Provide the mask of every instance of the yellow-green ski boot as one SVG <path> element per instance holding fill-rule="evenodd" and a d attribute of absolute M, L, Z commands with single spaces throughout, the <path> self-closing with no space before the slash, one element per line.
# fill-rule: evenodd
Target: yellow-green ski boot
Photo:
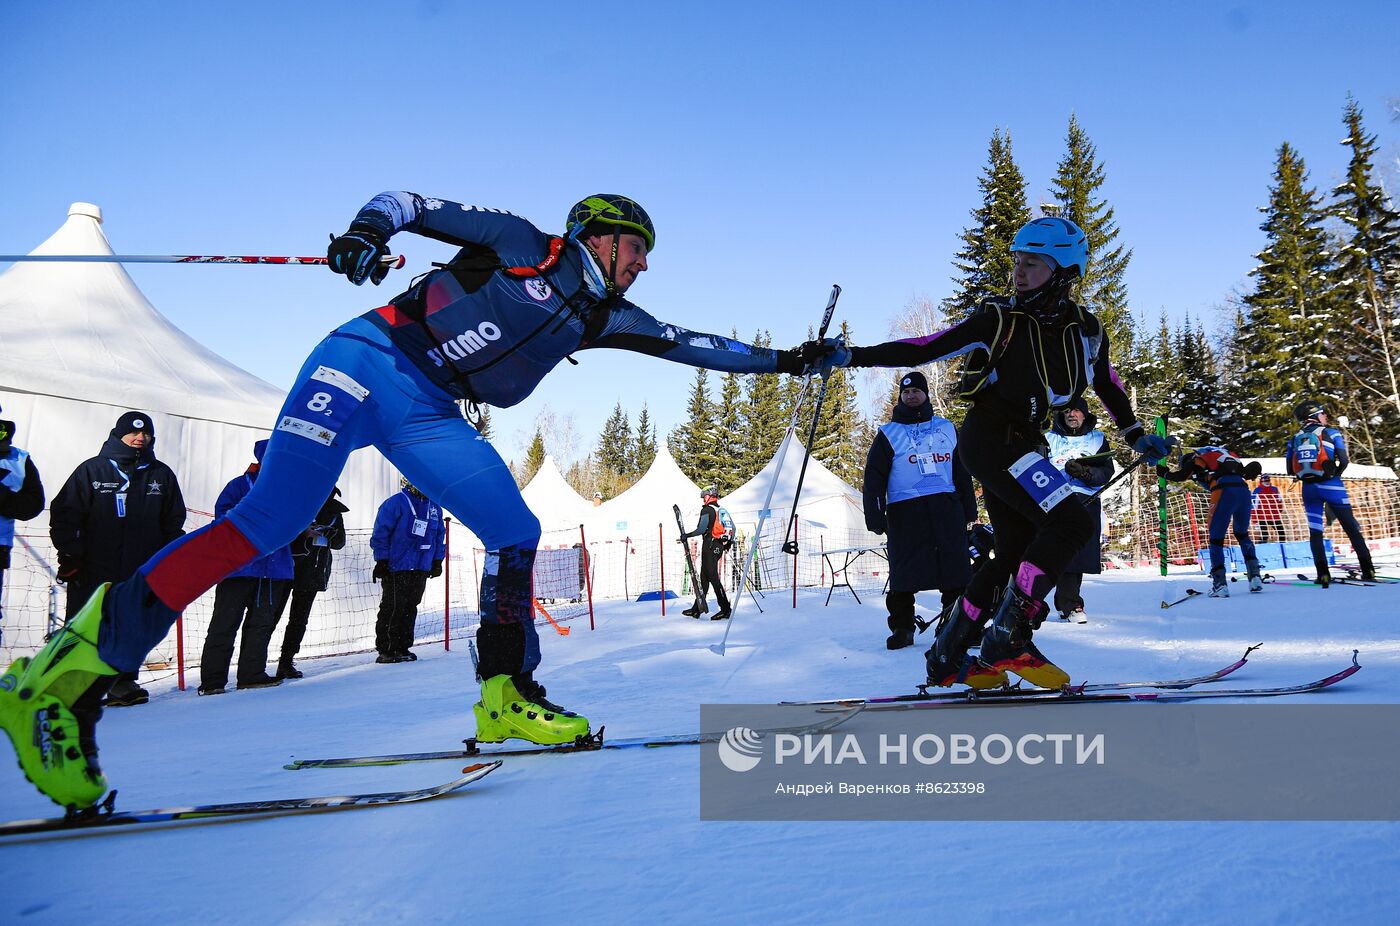
<path fill-rule="evenodd" d="M 543 745 L 573 744 L 588 738 L 590 731 L 589 722 L 586 718 L 546 701 L 543 688 L 535 684 L 526 686 L 534 689 L 534 699 L 527 699 L 518 689 L 511 675 L 497 675 L 482 681 L 482 699 L 473 706 L 477 727 L 476 741 L 498 743 L 512 737 Z"/>
<path fill-rule="evenodd" d="M 0 679 L 0 724 L 13 745 L 23 774 L 43 793 L 62 807 L 88 808 L 97 802 L 108 788 L 98 763 L 94 728 L 101 715 L 101 701 L 118 672 L 99 658 L 96 645 L 104 597 L 110 585 L 101 585 L 76 616 L 58 631 L 35 657 L 17 659 Z"/>

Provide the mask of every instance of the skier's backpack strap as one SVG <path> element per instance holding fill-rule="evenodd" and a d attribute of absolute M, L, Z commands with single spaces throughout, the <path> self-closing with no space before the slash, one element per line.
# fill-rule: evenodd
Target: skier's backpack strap
<path fill-rule="evenodd" d="M 986 348 L 976 348 L 969 353 L 960 376 L 959 395 L 963 398 L 971 398 L 995 380 L 996 367 L 1015 332 L 1017 313 L 1010 311 L 1010 305 L 1006 300 L 990 299 L 985 301 L 975 310 L 974 315 L 985 313 L 995 313 L 997 321 L 995 334 Z"/>

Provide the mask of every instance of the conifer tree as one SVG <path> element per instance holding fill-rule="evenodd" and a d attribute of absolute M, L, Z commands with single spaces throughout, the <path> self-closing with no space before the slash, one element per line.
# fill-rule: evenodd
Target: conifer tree
<path fill-rule="evenodd" d="M 1308 173 L 1302 157 L 1286 142 L 1280 146 L 1268 204 L 1261 207 L 1266 243 L 1251 274 L 1256 288 L 1243 298 L 1247 314 L 1233 344 L 1239 370 L 1239 391 L 1248 398 L 1252 433 L 1239 450 L 1256 455 L 1277 455 L 1296 427 L 1291 410 L 1305 397 L 1337 405 L 1344 389 L 1344 371 L 1329 346 L 1335 346 L 1335 299 L 1330 290 L 1334 270 L 1326 236 L 1320 196 L 1307 186 Z"/>
<path fill-rule="evenodd" d="M 742 378 L 739 374 L 730 372 L 721 377 L 720 396 L 716 412 L 716 425 L 721 447 L 714 478 L 722 494 L 726 494 L 748 481 L 742 470 L 747 439 L 742 414 Z M 737 331 L 731 331 L 731 337 L 737 338 Z"/>
<path fill-rule="evenodd" d="M 1125 350 L 1130 346 L 1133 334 L 1132 321 L 1124 279 L 1131 252 L 1115 242 L 1119 234 L 1112 209 L 1100 192 L 1106 178 L 1103 162 L 1096 159 L 1096 148 L 1072 113 L 1066 137 L 1066 152 L 1059 164 L 1052 184 L 1061 207 L 1059 215 L 1075 222 L 1085 231 L 1089 250 L 1088 270 L 1078 287 L 1078 296 L 1102 322 L 1112 345 Z"/>
<path fill-rule="evenodd" d="M 1213 426 L 1220 416 L 1216 408 L 1218 388 L 1214 353 L 1198 322 L 1194 327 L 1188 314 L 1184 325 L 1175 332 L 1175 340 L 1180 382 L 1170 397 L 1174 418 L 1178 423 L 1178 436 L 1188 445 L 1198 445 L 1208 442 L 1213 436 Z"/>
<path fill-rule="evenodd" d="M 518 487 L 524 488 L 535 476 L 543 463 L 546 456 L 546 450 L 542 432 L 537 430 L 528 449 L 525 462 L 516 475 Z"/>
<path fill-rule="evenodd" d="M 715 408 L 708 391 L 708 371 L 697 367 L 687 408 L 687 419 L 670 434 L 670 446 L 679 468 L 692 480 L 702 484 L 708 481 L 718 462 L 715 422 Z"/>
<path fill-rule="evenodd" d="M 645 401 L 637 421 L 635 443 L 631 458 L 632 468 L 631 475 L 633 479 L 640 479 L 647 471 L 656 457 L 657 447 L 655 427 L 651 420 L 647 405 Z"/>
<path fill-rule="evenodd" d="M 785 411 L 785 386 L 777 374 L 749 374 L 746 378 L 742 417 L 746 436 L 743 451 L 743 470 L 745 480 L 760 471 L 769 461 L 777 449 L 790 415 L 790 409 Z M 767 347 L 771 340 L 765 331 L 755 335 L 754 346 Z"/>
<path fill-rule="evenodd" d="M 989 144 L 988 161 L 978 185 L 982 195 L 982 203 L 970 213 L 974 222 L 959 235 L 963 245 L 953 260 L 959 275 L 953 278 L 956 292 L 944 302 L 945 313 L 951 318 L 961 320 L 987 298 L 1005 294 L 1008 290 L 1013 265 L 1010 246 L 1017 230 L 1031 218 L 1026 204 L 1025 181 L 1013 158 L 1011 136 L 997 128 Z"/>
<path fill-rule="evenodd" d="M 486 405 L 479 405 L 480 420 L 477 429 L 482 438 L 489 440 L 493 437 L 492 422 L 491 420 L 490 407 Z"/>
<path fill-rule="evenodd" d="M 822 404 L 822 412 L 813 442 L 812 454 L 840 478 L 859 488 L 862 484 L 866 448 L 858 446 L 863 423 L 857 407 L 856 394 L 850 371 L 836 368 L 828 378 Z M 847 343 L 851 343 L 851 333 L 848 323 L 843 320 L 839 329 Z"/>
<path fill-rule="evenodd" d="M 1349 134 L 1342 142 L 1352 152 L 1345 181 L 1333 189 L 1334 202 L 1328 212 L 1342 221 L 1346 228 L 1337 257 L 1337 289 L 1339 358 L 1347 372 L 1346 410 L 1354 425 L 1354 455 L 1362 462 L 1391 464 L 1400 456 L 1400 218 L 1391 199 L 1374 178 L 1374 162 L 1377 151 L 1376 136 L 1366 134 L 1359 105 L 1349 96 L 1343 117 Z"/>

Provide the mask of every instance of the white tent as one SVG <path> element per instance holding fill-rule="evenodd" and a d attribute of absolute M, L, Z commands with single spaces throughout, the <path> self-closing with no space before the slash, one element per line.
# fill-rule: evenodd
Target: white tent
<path fill-rule="evenodd" d="M 538 471 L 527 486 L 522 490 L 522 495 L 530 510 L 539 518 L 543 532 L 572 529 L 576 535 L 578 526 L 595 511 L 594 507 L 577 494 L 564 478 L 552 456 L 546 456 Z"/>
<path fill-rule="evenodd" d="M 785 441 L 790 443 L 785 457 L 780 449 L 763 469 L 748 482 L 721 500 L 741 531 L 752 530 L 758 520 L 777 468 L 778 458 L 783 455 L 783 465 L 769 505 L 769 524 L 776 522 L 784 526 L 792 513 L 792 504 L 801 470 L 804 448 L 795 435 L 789 434 Z M 798 517 L 817 531 L 827 530 L 845 535 L 853 533 L 866 537 L 861 493 L 835 475 L 816 458 L 810 457 L 808 463 L 797 510 Z M 765 535 L 772 529 L 765 526 Z"/>
<path fill-rule="evenodd" d="M 188 507 L 209 513 L 222 486 L 251 463 L 253 442 L 267 436 L 284 396 L 282 391 L 221 358 L 175 327 L 152 306 L 119 263 L 17 263 L 0 275 L 0 401 L 4 417 L 17 422 L 16 444 L 33 454 L 51 498 L 77 464 L 96 453 L 120 414 L 128 409 L 150 412 L 156 428 L 156 454 L 177 473 Z M 354 453 L 340 485 L 348 506 L 347 526 L 368 526 L 378 505 L 395 487 L 392 470 L 376 451 Z M 31 254 L 111 255 L 113 251 L 101 227 L 101 210 L 93 204 L 74 203 L 64 224 Z"/>
<path fill-rule="evenodd" d="M 679 504 L 684 515 L 692 520 L 700 508 L 699 487 L 681 471 L 663 439 L 658 448 L 655 459 L 641 479 L 627 490 L 593 510 L 587 524 L 590 538 L 606 540 L 628 536 L 638 539 L 650 539 L 656 535 L 658 525 L 662 525 L 667 539 L 674 539 L 675 516 L 671 506 Z"/>

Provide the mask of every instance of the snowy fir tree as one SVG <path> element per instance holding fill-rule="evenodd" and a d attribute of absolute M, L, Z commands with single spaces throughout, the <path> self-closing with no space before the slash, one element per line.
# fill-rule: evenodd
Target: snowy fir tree
<path fill-rule="evenodd" d="M 1341 143 L 1350 149 L 1350 161 L 1344 182 L 1335 187 L 1329 213 L 1345 225 L 1337 255 L 1336 290 L 1338 355 L 1347 372 L 1346 412 L 1352 417 L 1353 455 L 1363 462 L 1393 464 L 1400 455 L 1400 303 L 1400 218 L 1390 197 L 1375 179 L 1376 136 L 1366 134 L 1359 105 L 1349 97 L 1343 114 L 1348 133 Z"/>
<path fill-rule="evenodd" d="M 856 444 L 862 432 L 862 420 L 857 407 L 857 399 L 850 371 L 837 368 L 827 379 L 821 414 L 813 442 L 812 454 L 844 481 L 858 488 L 862 485 L 866 449 Z M 843 320 L 839 332 L 851 344 L 849 325 Z"/>
<path fill-rule="evenodd" d="M 1031 218 L 1026 202 L 1025 181 L 1013 158 L 1010 133 L 995 129 L 989 145 L 988 162 L 978 183 L 983 202 L 970 213 L 974 222 L 959 235 L 962 245 L 953 261 L 959 275 L 953 278 L 956 292 L 944 302 L 944 310 L 950 318 L 961 320 L 987 298 L 1007 294 L 1013 268 L 1010 246 L 1017 230 Z"/>
<path fill-rule="evenodd" d="M 1060 208 L 1059 215 L 1077 223 L 1087 234 L 1089 255 L 1088 270 L 1078 287 L 1078 298 L 1092 310 L 1103 324 L 1113 347 L 1129 348 L 1133 333 L 1124 276 L 1133 252 L 1116 243 L 1119 233 L 1112 208 L 1100 193 L 1106 177 L 1103 161 L 1096 159 L 1096 148 L 1072 113 L 1066 136 L 1066 152 L 1059 164 L 1052 182 Z"/>
<path fill-rule="evenodd" d="M 525 462 L 515 474 L 517 483 L 522 488 L 527 485 L 539 470 L 543 463 L 546 456 L 546 449 L 542 431 L 536 430 L 527 452 Z"/>
<path fill-rule="evenodd" d="M 746 377 L 746 385 L 742 413 L 745 435 L 742 451 L 742 472 L 746 479 L 757 473 L 769 462 L 781 442 L 790 413 L 782 378 L 775 374 L 751 374 Z M 759 332 L 754 341 L 755 347 L 768 347 L 772 340 L 766 332 Z"/>
<path fill-rule="evenodd" d="M 720 388 L 720 395 L 716 411 L 716 423 L 722 449 L 717 461 L 714 481 L 723 495 L 743 484 L 747 477 L 741 468 L 747 439 L 742 418 L 742 376 L 733 372 L 722 374 Z M 731 337 L 737 337 L 737 332 L 731 332 Z"/>
<path fill-rule="evenodd" d="M 695 482 L 705 484 L 717 466 L 721 447 L 716 430 L 714 405 L 708 392 L 708 371 L 697 367 L 692 385 L 686 420 L 671 432 L 669 440 L 672 452 L 680 469 Z"/>
<path fill-rule="evenodd" d="M 657 454 L 657 443 L 655 426 L 651 419 L 648 406 L 644 403 L 637 419 L 635 442 L 630 458 L 632 467 L 630 475 L 634 481 L 641 478 L 650 467 Z"/>
<path fill-rule="evenodd" d="M 1261 208 L 1266 245 L 1256 256 L 1259 263 L 1250 272 L 1255 289 L 1244 297 L 1245 317 L 1232 345 L 1239 374 L 1238 390 L 1247 398 L 1252 434 L 1242 444 L 1239 451 L 1255 455 L 1278 455 L 1296 427 L 1292 409 L 1305 398 L 1314 398 L 1337 407 L 1344 387 L 1344 369 L 1334 356 L 1335 305 L 1332 295 L 1332 260 L 1325 231 L 1320 195 L 1307 185 L 1308 173 L 1302 158 L 1286 141 L 1279 149 L 1268 204 Z"/>
<path fill-rule="evenodd" d="M 485 405 L 478 406 L 480 419 L 477 425 L 477 430 L 480 435 L 488 441 L 492 439 L 494 435 L 491 418 L 490 407 Z"/>

